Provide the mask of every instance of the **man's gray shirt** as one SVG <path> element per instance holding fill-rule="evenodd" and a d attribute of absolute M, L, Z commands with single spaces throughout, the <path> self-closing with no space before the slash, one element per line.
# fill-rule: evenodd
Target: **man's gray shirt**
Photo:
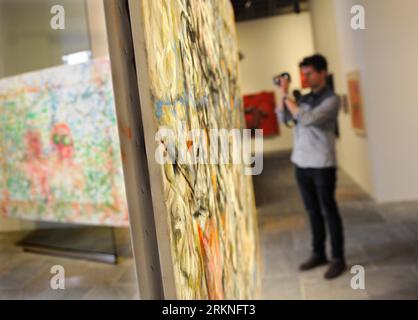
<path fill-rule="evenodd" d="M 336 130 L 336 126 L 340 103 L 339 98 L 330 88 L 326 88 L 317 94 L 311 93 L 304 96 L 298 101 L 299 108 L 299 112 L 296 119 L 289 119 L 289 113 L 279 112 L 279 116 L 282 122 L 292 120 L 296 122 L 294 130 L 294 143 L 291 161 L 297 166 L 303 168 L 319 168 L 334 167 L 337 165 L 335 148 Z"/>

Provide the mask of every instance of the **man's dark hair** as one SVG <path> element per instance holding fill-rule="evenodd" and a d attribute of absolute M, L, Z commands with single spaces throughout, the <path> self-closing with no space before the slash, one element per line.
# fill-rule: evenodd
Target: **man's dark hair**
<path fill-rule="evenodd" d="M 328 71 L 328 65 L 327 61 L 325 57 L 319 54 L 318 54 L 313 55 L 308 57 L 305 57 L 299 66 L 302 67 L 312 66 L 315 70 L 319 72 L 324 71 Z"/>

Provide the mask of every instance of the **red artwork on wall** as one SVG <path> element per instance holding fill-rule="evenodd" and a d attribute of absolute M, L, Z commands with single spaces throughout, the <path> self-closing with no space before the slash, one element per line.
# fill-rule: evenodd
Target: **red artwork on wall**
<path fill-rule="evenodd" d="M 348 74 L 348 93 L 350 100 L 351 107 L 351 111 L 352 125 L 357 134 L 365 135 L 366 129 L 364 115 L 364 111 L 363 98 L 361 90 L 360 81 L 360 73 L 357 71 L 353 71 Z"/>
<path fill-rule="evenodd" d="M 262 93 L 253 94 L 244 96 L 245 119 L 246 119 L 247 128 L 252 129 L 263 129 L 263 137 L 277 135 L 280 133 L 279 129 L 279 125 L 277 119 L 275 111 L 275 96 L 274 92 L 260 92 Z"/>

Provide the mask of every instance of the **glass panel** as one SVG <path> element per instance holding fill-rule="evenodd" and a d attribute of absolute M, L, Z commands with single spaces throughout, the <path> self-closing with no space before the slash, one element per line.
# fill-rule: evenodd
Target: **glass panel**
<path fill-rule="evenodd" d="M 52 10 L 58 3 L 52 0 L 0 0 L 0 261 L 13 261 L 0 269 L 0 288 L 4 279 L 11 288 L 10 298 L 30 299 L 137 298 L 137 292 L 130 241 L 128 215 L 119 144 L 110 64 L 108 52 L 103 4 L 102 0 L 60 0 L 57 11 Z M 54 290 L 50 287 L 51 269 L 55 265 L 62 266 L 75 282 L 64 291 Z M 123 259 L 124 264 L 106 265 L 85 260 L 98 260 L 102 262 L 114 262 L 116 254 Z M 17 239 L 24 248 L 43 254 L 33 255 L 14 249 Z M 76 257 L 80 260 L 45 257 L 45 253 Z M 64 29 L 52 28 L 64 22 Z M 19 283 L 12 281 L 17 278 L 14 272 L 19 272 Z M 12 256 L 2 256 L 13 251 Z"/>

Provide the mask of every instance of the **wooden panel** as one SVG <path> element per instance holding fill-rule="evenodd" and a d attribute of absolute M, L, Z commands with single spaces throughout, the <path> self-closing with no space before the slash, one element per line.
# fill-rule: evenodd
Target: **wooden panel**
<path fill-rule="evenodd" d="M 163 299 L 163 295 L 161 275 L 152 204 L 146 155 L 145 150 L 136 71 L 130 26 L 127 0 L 105 0 L 106 21 L 112 69 L 114 90 L 123 165 L 129 212 L 133 250 L 136 267 L 136 271 L 141 299 Z"/>

